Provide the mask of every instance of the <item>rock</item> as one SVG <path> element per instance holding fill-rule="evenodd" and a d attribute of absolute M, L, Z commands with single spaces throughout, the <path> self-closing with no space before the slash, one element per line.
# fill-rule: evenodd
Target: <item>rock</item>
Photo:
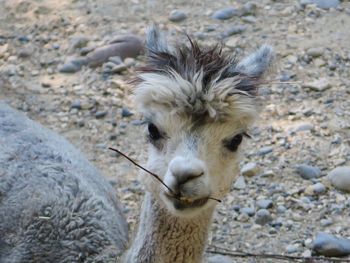
<path fill-rule="evenodd" d="M 68 62 L 66 63 L 60 67 L 58 68 L 59 72 L 64 73 L 74 73 L 80 70 L 81 67 L 71 62 Z"/>
<path fill-rule="evenodd" d="M 251 217 L 255 215 L 255 209 L 251 207 L 244 207 L 240 209 L 240 213 L 244 213 Z"/>
<path fill-rule="evenodd" d="M 186 19 L 187 18 L 186 14 L 182 11 L 178 10 L 172 10 L 169 15 L 169 20 L 173 22 L 180 22 Z"/>
<path fill-rule="evenodd" d="M 245 180 L 243 176 L 239 176 L 233 186 L 234 190 L 235 189 L 241 190 L 246 188 L 246 185 Z"/>
<path fill-rule="evenodd" d="M 306 52 L 306 54 L 312 57 L 319 57 L 323 55 L 324 51 L 325 50 L 321 47 L 312 47 L 314 48 L 309 48 Z"/>
<path fill-rule="evenodd" d="M 235 37 L 232 37 L 228 39 L 225 43 L 225 44 L 228 48 L 232 48 L 232 49 L 237 47 L 239 42 L 239 38 Z"/>
<path fill-rule="evenodd" d="M 27 48 L 28 49 L 22 49 L 18 51 L 17 56 L 20 58 L 26 58 L 30 57 L 33 52 L 31 49 Z"/>
<path fill-rule="evenodd" d="M 322 194 L 326 192 L 326 187 L 321 183 L 316 183 L 316 184 L 308 186 L 305 190 L 305 194 L 310 195 L 318 195 Z"/>
<path fill-rule="evenodd" d="M 254 15 L 256 12 L 257 7 L 256 3 L 252 2 L 248 2 L 243 5 L 242 12 L 243 12 L 242 15 Z"/>
<path fill-rule="evenodd" d="M 311 123 L 301 123 L 297 125 L 292 127 L 291 131 L 294 132 L 298 132 L 305 131 L 314 130 L 314 125 Z"/>
<path fill-rule="evenodd" d="M 114 56 L 109 58 L 108 57 L 108 61 L 114 63 L 116 65 L 118 65 L 124 62 L 122 60 L 119 56 Z"/>
<path fill-rule="evenodd" d="M 267 147 L 262 147 L 257 153 L 257 155 L 262 156 L 263 156 L 272 152 L 273 150 L 274 149 L 270 146 L 265 146 Z"/>
<path fill-rule="evenodd" d="M 95 113 L 95 117 L 98 119 L 104 118 L 107 114 L 109 112 L 105 111 L 98 111 Z"/>
<path fill-rule="evenodd" d="M 242 13 L 236 8 L 232 7 L 228 7 L 216 11 L 212 16 L 213 19 L 222 20 L 226 20 L 232 18 L 234 16 L 238 16 Z"/>
<path fill-rule="evenodd" d="M 80 100 L 76 100 L 74 101 L 73 101 L 71 105 L 71 109 L 75 109 L 80 110 L 82 109 L 81 102 Z"/>
<path fill-rule="evenodd" d="M 321 170 L 317 167 L 312 166 L 304 164 L 300 164 L 302 165 L 297 166 L 296 172 L 304 179 L 309 180 L 315 178 L 319 178 L 321 175 Z"/>
<path fill-rule="evenodd" d="M 243 32 L 247 29 L 247 26 L 245 25 L 232 25 L 231 27 L 224 31 L 221 35 L 223 38 L 228 37 L 233 35 L 242 33 Z"/>
<path fill-rule="evenodd" d="M 256 163 L 251 163 L 253 162 L 249 163 L 248 163 L 243 166 L 241 170 L 241 173 L 243 176 L 252 177 L 256 175 L 260 172 L 260 169 Z"/>
<path fill-rule="evenodd" d="M 131 113 L 127 108 L 122 108 L 121 116 L 124 118 L 125 117 L 129 117 L 133 115 L 132 111 Z"/>
<path fill-rule="evenodd" d="M 285 206 L 281 205 L 280 204 L 277 208 L 277 212 L 281 214 L 286 212 L 287 208 Z"/>
<path fill-rule="evenodd" d="M 319 232 L 321 233 L 318 233 L 314 241 L 313 242 L 312 249 L 316 254 L 321 255 L 328 257 L 344 257 L 350 255 L 350 240 L 345 238 L 340 238 L 323 232 Z"/>
<path fill-rule="evenodd" d="M 298 252 L 300 249 L 298 245 L 296 244 L 290 244 L 292 245 L 287 245 L 286 250 L 287 253 L 290 254 Z"/>
<path fill-rule="evenodd" d="M 340 2 L 339 0 L 300 0 L 300 4 L 303 6 L 305 6 L 311 4 L 316 4 L 317 7 L 324 9 L 335 8 L 339 6 Z"/>
<path fill-rule="evenodd" d="M 114 39 L 107 45 L 96 49 L 92 52 L 87 55 L 87 57 L 89 62 L 89 66 L 95 67 L 100 65 L 107 61 L 111 57 L 118 56 L 122 59 L 129 57 L 136 57 L 142 52 L 143 48 L 143 44 L 142 40 L 138 37 L 134 35 L 130 35 L 126 36 L 121 36 Z"/>
<path fill-rule="evenodd" d="M 70 44 L 73 49 L 79 49 L 85 47 L 89 41 L 89 39 L 87 37 L 83 36 L 74 36 L 76 37 L 72 37 L 70 41 Z"/>
<path fill-rule="evenodd" d="M 274 177 L 275 175 L 274 171 L 272 170 L 268 170 L 264 171 L 264 172 L 260 174 L 260 177 L 266 178 L 265 177 L 267 178 L 268 177 Z"/>
<path fill-rule="evenodd" d="M 122 64 L 116 65 L 112 68 L 110 72 L 113 73 L 118 73 L 116 74 L 121 73 L 126 70 L 127 70 L 127 66 L 123 63 Z"/>
<path fill-rule="evenodd" d="M 127 67 L 131 67 L 136 65 L 136 60 L 133 58 L 128 58 L 130 57 L 126 58 L 125 57 L 124 63 Z"/>
<path fill-rule="evenodd" d="M 257 18 L 253 16 L 245 16 L 241 18 L 242 20 L 242 21 L 253 24 L 257 22 Z"/>
<path fill-rule="evenodd" d="M 260 199 L 262 200 L 258 200 L 256 203 L 256 205 L 260 208 L 264 209 L 268 209 L 273 207 L 273 203 L 272 200 L 266 199 Z"/>
<path fill-rule="evenodd" d="M 215 255 L 213 256 L 208 256 L 207 260 L 208 262 L 209 263 L 233 263 L 233 261 L 230 257 L 221 255 Z"/>
<path fill-rule="evenodd" d="M 328 219 L 321 219 L 320 222 L 321 226 L 325 227 L 329 226 L 333 224 L 333 220 L 330 218 L 326 218 Z"/>
<path fill-rule="evenodd" d="M 261 225 L 265 225 L 273 220 L 273 219 L 269 211 L 265 209 L 261 209 L 257 211 L 256 216 L 255 223 Z"/>
<path fill-rule="evenodd" d="M 327 176 L 328 179 L 334 187 L 338 189 L 343 191 L 350 192 L 350 166 L 341 166 L 332 170 Z"/>

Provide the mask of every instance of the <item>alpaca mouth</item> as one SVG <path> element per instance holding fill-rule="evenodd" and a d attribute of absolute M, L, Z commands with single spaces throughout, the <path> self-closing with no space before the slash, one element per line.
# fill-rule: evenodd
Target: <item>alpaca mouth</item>
<path fill-rule="evenodd" d="M 207 197 L 196 199 L 192 199 L 184 197 L 175 198 L 175 197 L 167 195 L 167 196 L 173 203 L 175 209 L 180 210 L 188 209 L 192 208 L 196 208 L 201 207 L 205 205 L 209 199 L 209 197 Z"/>

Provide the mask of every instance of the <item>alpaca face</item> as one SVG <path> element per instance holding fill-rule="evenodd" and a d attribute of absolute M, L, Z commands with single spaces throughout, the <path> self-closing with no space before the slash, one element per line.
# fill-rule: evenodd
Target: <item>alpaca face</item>
<path fill-rule="evenodd" d="M 271 63 L 272 51 L 270 47 L 265 46 L 238 63 L 230 56 L 222 53 L 220 49 L 216 48 L 201 49 L 198 45 L 190 40 L 190 47 L 169 48 L 165 45 L 166 41 L 156 29 L 152 29 L 149 33 L 147 42 L 148 52 L 148 64 L 139 76 L 139 84 L 135 93 L 137 102 L 148 123 L 146 134 L 150 143 L 147 167 L 153 172 L 159 175 L 171 191 L 166 188 L 147 174 L 141 174 L 142 180 L 146 187 L 172 214 L 182 217 L 192 217 L 217 204 L 209 198 L 221 199 L 228 192 L 233 181 L 238 174 L 238 165 L 247 130 L 257 115 L 256 94 L 257 86 L 262 75 Z"/>

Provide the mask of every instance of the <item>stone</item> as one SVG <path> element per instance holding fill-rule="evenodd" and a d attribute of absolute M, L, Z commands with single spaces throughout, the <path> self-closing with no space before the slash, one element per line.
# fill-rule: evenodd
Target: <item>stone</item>
<path fill-rule="evenodd" d="M 241 18 L 242 20 L 242 21 L 253 24 L 257 22 L 257 18 L 254 16 L 248 15 L 250 16 L 245 16 Z"/>
<path fill-rule="evenodd" d="M 253 162 L 249 163 L 248 163 L 243 166 L 241 170 L 241 173 L 243 176 L 252 177 L 256 175 L 260 172 L 260 169 L 256 163 L 251 163 Z"/>
<path fill-rule="evenodd" d="M 265 209 L 261 209 L 257 211 L 256 216 L 255 223 L 259 225 L 265 225 L 273 220 L 273 219 L 269 211 Z"/>
<path fill-rule="evenodd" d="M 253 2 L 248 2 L 243 5 L 242 12 L 243 12 L 242 15 L 254 15 L 256 12 L 257 8 L 257 4 Z"/>
<path fill-rule="evenodd" d="M 321 226 L 325 227 L 329 226 L 333 224 L 333 220 L 331 218 L 327 218 L 325 219 L 321 219 L 320 222 Z"/>
<path fill-rule="evenodd" d="M 310 165 L 302 164 L 298 166 L 297 165 L 296 171 L 303 179 L 308 180 L 315 178 L 319 178 L 321 175 L 321 170 L 317 167 L 312 166 Z"/>
<path fill-rule="evenodd" d="M 298 252 L 300 249 L 300 247 L 296 244 L 290 244 L 292 245 L 287 245 L 286 250 L 287 253 L 290 254 Z"/>
<path fill-rule="evenodd" d="M 125 117 L 129 117 L 133 115 L 132 111 L 131 113 L 130 110 L 126 108 L 122 108 L 121 116 L 124 118 Z"/>
<path fill-rule="evenodd" d="M 68 62 L 64 64 L 58 69 L 60 71 L 58 72 L 65 73 L 73 73 L 77 72 L 82 68 L 76 64 L 75 64 L 71 62 Z"/>
<path fill-rule="evenodd" d="M 287 208 L 285 206 L 281 205 L 280 204 L 277 208 L 277 212 L 280 214 L 282 214 L 286 212 L 287 210 Z"/>
<path fill-rule="evenodd" d="M 244 207 L 240 209 L 240 213 L 244 213 L 251 217 L 255 215 L 255 209 L 251 207 Z"/>
<path fill-rule="evenodd" d="M 71 109 L 75 109 L 80 110 L 82 109 L 81 101 L 80 100 L 76 100 L 72 102 L 71 105 Z"/>
<path fill-rule="evenodd" d="M 313 242 L 312 249 L 314 253 L 328 257 L 342 257 L 349 256 L 350 254 L 350 241 L 349 239 L 337 237 L 333 235 L 322 232 L 319 232 Z"/>
<path fill-rule="evenodd" d="M 246 185 L 245 180 L 243 176 L 239 176 L 233 186 L 234 189 L 241 190 L 246 188 Z"/>
<path fill-rule="evenodd" d="M 169 15 L 169 20 L 173 22 L 180 22 L 186 19 L 187 17 L 187 16 L 183 11 L 179 10 L 172 10 Z"/>
<path fill-rule="evenodd" d="M 88 44 L 89 40 L 87 37 L 83 36 L 74 36 L 76 37 L 72 37 L 70 41 L 71 47 L 74 49 L 79 49 L 84 47 Z"/>
<path fill-rule="evenodd" d="M 315 80 L 311 82 L 307 82 L 302 85 L 303 88 L 312 89 L 310 90 L 319 91 L 323 91 L 332 87 L 328 79 L 324 78 L 320 78 L 320 79 Z"/>
<path fill-rule="evenodd" d="M 270 146 L 267 146 L 263 147 L 260 149 L 259 150 L 257 153 L 257 155 L 262 156 L 266 155 L 272 152 L 273 150 L 274 149 Z"/>
<path fill-rule="evenodd" d="M 109 112 L 105 111 L 97 111 L 95 114 L 95 118 L 99 119 L 104 118 L 107 114 Z"/>
<path fill-rule="evenodd" d="M 116 65 L 118 65 L 124 62 L 122 60 L 119 56 L 114 56 L 109 58 L 108 57 L 108 61 L 114 63 Z"/>
<path fill-rule="evenodd" d="M 318 195 L 322 194 L 326 192 L 326 187 L 321 183 L 318 183 L 311 185 L 306 188 L 304 192 L 306 193 L 304 194 L 311 195 Z"/>
<path fill-rule="evenodd" d="M 231 27 L 224 31 L 221 35 L 223 38 L 228 37 L 234 35 L 243 33 L 247 28 L 247 26 L 245 25 L 232 25 Z"/>
<path fill-rule="evenodd" d="M 312 57 L 318 57 L 322 56 L 324 52 L 324 48 L 320 47 L 311 47 L 313 48 L 309 48 L 306 52 L 306 54 Z"/>
<path fill-rule="evenodd" d="M 208 262 L 209 263 L 232 263 L 234 262 L 230 257 L 221 255 L 214 255 L 212 256 L 208 256 L 207 260 Z"/>
<path fill-rule="evenodd" d="M 293 132 L 297 132 L 306 131 L 314 130 L 314 125 L 311 123 L 300 123 L 292 127 L 291 131 Z"/>
<path fill-rule="evenodd" d="M 272 200 L 266 199 L 260 199 L 262 200 L 258 200 L 256 203 L 257 207 L 264 209 L 268 209 L 273 207 L 273 203 Z"/>
<path fill-rule="evenodd" d="M 340 2 L 339 0 L 300 0 L 300 4 L 303 6 L 305 6 L 311 4 L 316 4 L 317 7 L 324 9 L 335 8 L 339 6 Z"/>
<path fill-rule="evenodd" d="M 336 189 L 348 192 L 350 192 L 350 166 L 341 166 L 332 170 L 327 176 L 327 178 Z"/>
<path fill-rule="evenodd" d="M 232 18 L 234 16 L 239 16 L 241 13 L 239 9 L 232 7 L 228 7 L 216 11 L 212 16 L 213 19 L 222 20 L 226 20 Z"/>

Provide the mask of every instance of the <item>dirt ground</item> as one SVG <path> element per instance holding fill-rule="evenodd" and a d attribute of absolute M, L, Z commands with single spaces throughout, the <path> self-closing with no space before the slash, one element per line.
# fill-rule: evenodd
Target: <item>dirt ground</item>
<path fill-rule="evenodd" d="M 221 42 L 239 56 L 248 53 L 264 43 L 272 44 L 277 54 L 275 68 L 270 77 L 271 84 L 261 86 L 259 97 L 264 107 L 259 122 L 251 130 L 254 139 L 248 142 L 242 166 L 250 162 L 255 163 L 262 172 L 258 175 L 244 180 L 246 184 L 241 190 L 234 189 L 218 207 L 209 241 L 211 245 L 252 252 L 310 256 L 311 252 L 310 244 L 317 233 L 323 231 L 350 238 L 350 195 L 339 191 L 328 184 L 323 177 L 311 180 L 303 180 L 296 172 L 296 166 L 305 163 L 319 168 L 324 177 L 336 166 L 350 166 L 350 2 L 344 0 L 337 9 L 324 10 L 313 6 L 301 7 L 298 1 L 250 1 L 256 8 L 251 8 L 251 14 L 233 17 L 227 20 L 215 20 L 211 16 L 215 11 L 228 6 L 242 7 L 247 1 L 218 1 L 133 0 L 129 1 L 111 0 L 0 0 L 0 100 L 4 100 L 33 119 L 63 135 L 82 151 L 113 183 L 124 206 L 125 214 L 132 230 L 136 222 L 143 191 L 137 180 L 137 169 L 110 151 L 108 147 L 117 147 L 142 163 L 146 157 L 146 145 L 136 108 L 132 99 L 133 86 L 127 82 L 135 75 L 135 68 L 144 64 L 143 55 L 129 60 L 128 69 L 119 74 L 105 74 L 102 67 L 92 68 L 84 67 L 79 71 L 71 74 L 58 72 L 59 67 L 70 59 L 78 56 L 82 47 L 73 47 L 76 39 L 84 39 L 84 46 L 92 49 L 104 45 L 116 35 L 130 33 L 143 36 L 147 26 L 155 22 L 175 38 L 186 33 L 196 38 L 203 45 Z M 250 217 L 242 214 L 239 208 L 250 207 L 258 211 L 256 200 L 269 199 L 274 204 L 268 209 L 273 220 L 265 225 L 255 223 L 256 215 Z M 175 9 L 183 10 L 187 18 L 180 22 L 169 22 L 169 13 Z M 319 194 L 308 193 L 305 189 L 319 181 L 326 187 L 326 191 Z M 222 37 L 224 32 L 236 25 L 244 25 L 244 31 L 230 36 Z M 275 259 L 242 259 L 233 258 L 233 262 L 280 262 Z M 72 109 L 72 104 L 78 100 L 82 105 L 81 109 Z M 134 114 L 128 117 L 122 114 L 126 110 Z"/>

